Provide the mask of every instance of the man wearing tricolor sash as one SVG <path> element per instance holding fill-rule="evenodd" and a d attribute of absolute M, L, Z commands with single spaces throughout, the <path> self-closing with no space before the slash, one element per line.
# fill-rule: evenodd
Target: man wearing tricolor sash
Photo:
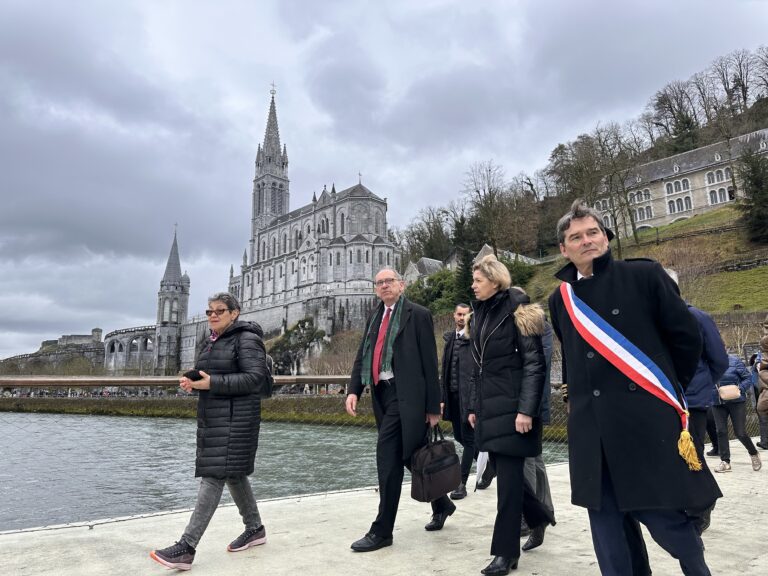
<path fill-rule="evenodd" d="M 568 428 L 572 503 L 588 508 L 595 550 L 602 574 L 621 576 L 632 574 L 632 556 L 624 530 L 625 517 L 645 524 L 655 541 L 680 562 L 684 575 L 710 575 L 703 554 L 703 545 L 692 520 L 683 511 L 707 509 L 722 493 L 691 441 L 684 391 L 696 369 L 702 346 L 697 323 L 680 297 L 676 287 L 658 263 L 645 259 L 613 261 L 608 242 L 614 236 L 604 225 L 598 212 L 577 201 L 556 225 L 561 253 L 571 261 L 555 275 L 564 283 L 550 296 L 549 307 L 553 327 L 562 347 L 563 382 L 567 384 L 569 408 Z"/>

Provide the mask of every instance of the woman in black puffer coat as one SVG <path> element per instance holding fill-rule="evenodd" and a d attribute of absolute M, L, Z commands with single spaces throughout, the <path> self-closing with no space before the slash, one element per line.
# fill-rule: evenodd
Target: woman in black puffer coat
<path fill-rule="evenodd" d="M 546 371 L 542 340 L 544 329 L 544 313 L 539 305 L 522 305 L 509 291 L 510 279 L 509 270 L 492 255 L 485 257 L 473 267 L 473 290 L 477 298 L 470 322 L 470 338 L 476 367 L 473 378 L 469 421 L 475 428 L 475 438 L 479 451 L 487 451 L 496 469 L 498 502 L 491 549 L 494 559 L 481 573 L 488 575 L 503 575 L 516 568 L 520 552 L 520 530 L 523 511 L 524 482 L 523 469 L 525 457 L 536 457 L 542 451 L 542 424 L 539 416 Z M 526 503 L 526 520 L 532 528 L 552 521 L 551 516 L 534 497 Z"/>
<path fill-rule="evenodd" d="M 227 292 L 211 296 L 206 313 L 211 334 L 201 345 L 194 370 L 187 373 L 180 380 L 180 385 L 186 392 L 199 391 L 197 415 L 197 451 L 194 476 L 201 478 L 197 501 L 192 517 L 180 540 L 172 546 L 149 553 L 153 559 L 169 568 L 190 569 L 196 547 L 217 507 L 226 484 L 245 524 L 245 531 L 226 547 L 230 551 L 239 551 L 266 542 L 266 532 L 247 476 L 253 472 L 260 425 L 261 393 L 267 381 L 266 353 L 260 327 L 257 323 L 239 321 L 240 306 L 236 298 Z"/>

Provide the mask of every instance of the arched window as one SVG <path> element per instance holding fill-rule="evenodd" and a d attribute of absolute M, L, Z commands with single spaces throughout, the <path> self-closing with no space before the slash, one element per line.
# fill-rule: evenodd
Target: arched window
<path fill-rule="evenodd" d="M 708 185 L 709 184 L 713 184 L 715 181 L 714 175 L 712 172 L 708 172 L 706 176 Z"/>
<path fill-rule="evenodd" d="M 606 227 L 610 227 L 610 223 L 611 219 L 610 220 L 610 215 L 605 215 L 603 218 L 603 222 Z"/>
<path fill-rule="evenodd" d="M 608 208 L 608 204 L 607 200 L 602 200 L 602 210 L 607 210 Z"/>
<path fill-rule="evenodd" d="M 675 181 L 674 184 L 674 190 L 675 192 L 679 192 L 682 191 L 682 187 L 680 181 Z"/>
<path fill-rule="evenodd" d="M 687 196 L 684 198 L 685 210 L 692 210 L 692 201 L 690 196 Z"/>
<path fill-rule="evenodd" d="M 390 265 L 390 253 L 388 252 L 387 251 L 386 260 L 387 265 Z"/>
<path fill-rule="evenodd" d="M 650 200 L 651 198 L 651 194 L 649 190 L 647 188 L 644 192 L 644 199 L 646 200 Z"/>
<path fill-rule="evenodd" d="M 715 190 L 711 190 L 709 194 L 710 200 L 710 204 L 713 205 L 717 204 L 718 202 L 717 198 L 717 194 Z"/>
<path fill-rule="evenodd" d="M 259 271 L 257 271 L 257 282 L 260 283 L 261 281 L 261 272 Z"/>
<path fill-rule="evenodd" d="M 171 322 L 178 322 L 178 300 L 174 299 L 171 306 Z"/>
<path fill-rule="evenodd" d="M 165 299 L 163 303 L 163 307 L 162 320 L 163 322 L 167 322 L 170 321 L 170 300 L 166 299 Z"/>
<path fill-rule="evenodd" d="M 261 250 L 261 258 L 262 260 L 266 259 L 266 242 L 263 241 L 262 243 Z"/>
<path fill-rule="evenodd" d="M 653 217 L 652 208 L 651 206 L 647 206 L 645 209 L 646 215 L 646 219 L 650 219 Z"/>
<path fill-rule="evenodd" d="M 675 205 L 674 201 L 669 201 L 668 204 L 668 213 L 670 214 L 674 214 L 675 212 Z"/>
<path fill-rule="evenodd" d="M 352 264 L 353 262 L 353 252 L 350 248 L 349 255 L 349 263 Z"/>
<path fill-rule="evenodd" d="M 673 191 L 673 187 L 671 183 L 667 183 L 666 186 L 666 193 L 668 194 L 672 194 L 674 190 Z"/>
<path fill-rule="evenodd" d="M 632 193 L 630 193 L 628 199 L 629 203 L 631 204 L 635 202 L 635 195 Z"/>
<path fill-rule="evenodd" d="M 270 256 L 273 257 L 275 257 L 277 253 L 277 248 L 276 250 L 277 245 L 276 238 L 273 237 L 272 242 L 272 248 Z"/>
<path fill-rule="evenodd" d="M 730 180 L 732 177 L 732 173 L 730 168 L 728 167 L 726 167 L 724 173 L 725 171 L 725 176 L 726 180 Z"/>
<path fill-rule="evenodd" d="M 378 254 L 378 263 L 379 265 L 383 265 L 383 254 L 384 253 L 380 252 Z"/>
<path fill-rule="evenodd" d="M 336 266 L 339 266 L 340 264 L 340 252 L 337 252 L 336 255 Z"/>
<path fill-rule="evenodd" d="M 360 263 L 362 262 L 362 254 L 360 249 L 357 249 L 357 262 Z"/>
<path fill-rule="evenodd" d="M 296 269 L 295 268 L 295 261 L 292 261 L 291 264 L 291 273 L 292 275 L 295 274 Z"/>
<path fill-rule="evenodd" d="M 311 233 L 311 226 L 308 224 L 307 223 L 306 232 L 308 238 Z"/>
<path fill-rule="evenodd" d="M 302 258 L 300 268 L 301 278 L 304 279 L 306 278 L 307 270 L 307 264 L 306 259 Z"/>
<path fill-rule="evenodd" d="M 342 236 L 344 233 L 345 235 L 345 216 L 342 212 L 341 217 L 340 228 Z"/>
<path fill-rule="evenodd" d="M 724 176 L 722 170 L 717 170 L 715 174 L 716 180 L 717 182 L 721 182 L 724 180 Z"/>
<path fill-rule="evenodd" d="M 139 350 L 139 343 L 138 339 L 132 339 L 130 343 L 129 350 L 129 354 L 133 354 L 138 352 Z"/>
<path fill-rule="evenodd" d="M 370 255 L 368 250 L 366 250 L 365 255 L 365 259 L 367 265 L 369 262 L 369 257 Z"/>
<path fill-rule="evenodd" d="M 288 252 L 287 251 L 287 233 L 284 233 L 283 235 L 282 246 L 282 253 Z"/>
<path fill-rule="evenodd" d="M 600 209 L 601 211 L 601 205 L 599 201 L 595 203 L 594 208 L 599 211 Z"/>
<path fill-rule="evenodd" d="M 110 354 L 114 354 L 116 350 L 116 346 L 115 341 L 112 341 L 109 346 L 108 349 L 108 351 Z"/>
<path fill-rule="evenodd" d="M 279 277 L 282 278 L 284 277 L 283 267 L 281 263 L 279 266 Z"/>
<path fill-rule="evenodd" d="M 639 220 L 638 213 L 637 211 L 633 210 L 631 212 L 632 220 L 636 222 Z"/>
<path fill-rule="evenodd" d="M 331 253 L 329 253 L 329 267 L 332 267 L 333 265 L 333 254 Z"/>
<path fill-rule="evenodd" d="M 683 211 L 684 209 L 684 207 L 683 202 L 681 198 L 677 198 L 675 206 L 676 206 L 676 211 L 679 212 Z"/>
<path fill-rule="evenodd" d="M 718 195 L 720 203 L 721 202 L 726 202 L 727 200 L 726 190 L 724 188 L 720 188 L 718 191 Z"/>
<path fill-rule="evenodd" d="M 144 341 L 144 347 L 143 347 L 145 351 L 152 351 L 153 349 L 153 343 L 152 339 L 148 337 Z"/>
<path fill-rule="evenodd" d="M 294 249 L 297 251 L 300 245 L 300 234 L 298 229 L 296 229 L 294 235 Z"/>
<path fill-rule="evenodd" d="M 683 190 L 688 190 L 690 189 L 689 180 L 687 179 L 683 179 L 682 182 L 682 186 Z"/>

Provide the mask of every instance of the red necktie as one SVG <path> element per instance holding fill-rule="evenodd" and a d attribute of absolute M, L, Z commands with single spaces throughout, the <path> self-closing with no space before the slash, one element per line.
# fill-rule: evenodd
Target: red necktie
<path fill-rule="evenodd" d="M 381 365 L 382 353 L 390 316 L 391 308 L 387 307 L 379 329 L 375 345 L 372 364 L 373 368 L 373 381 L 376 386 L 379 381 L 379 376 Z"/>

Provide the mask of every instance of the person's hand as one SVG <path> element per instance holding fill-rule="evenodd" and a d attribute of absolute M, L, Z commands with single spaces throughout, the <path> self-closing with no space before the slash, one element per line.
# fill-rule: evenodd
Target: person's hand
<path fill-rule="evenodd" d="M 476 416 L 474 413 L 470 413 L 468 416 L 468 421 L 471 427 L 474 429 L 476 424 Z"/>
<path fill-rule="evenodd" d="M 528 433 L 532 428 L 533 421 L 532 417 L 518 412 L 515 422 L 515 426 L 517 433 L 523 434 Z"/>
<path fill-rule="evenodd" d="M 358 399 L 357 395 L 353 394 L 348 394 L 345 404 L 345 408 L 347 413 L 352 416 L 356 416 L 356 408 Z"/>
<path fill-rule="evenodd" d="M 425 420 L 429 425 L 430 429 L 437 425 L 442 415 L 438 414 L 428 414 L 430 413 L 426 414 L 426 420 Z"/>
<path fill-rule="evenodd" d="M 185 377 L 181 377 L 179 381 L 179 385 L 181 389 L 185 391 L 186 393 L 190 393 L 192 390 L 192 382 L 189 378 Z"/>
<path fill-rule="evenodd" d="M 192 388 L 200 390 L 210 390 L 211 379 L 209 374 L 201 370 L 199 372 L 202 377 L 201 379 L 196 381 L 192 381 Z"/>

